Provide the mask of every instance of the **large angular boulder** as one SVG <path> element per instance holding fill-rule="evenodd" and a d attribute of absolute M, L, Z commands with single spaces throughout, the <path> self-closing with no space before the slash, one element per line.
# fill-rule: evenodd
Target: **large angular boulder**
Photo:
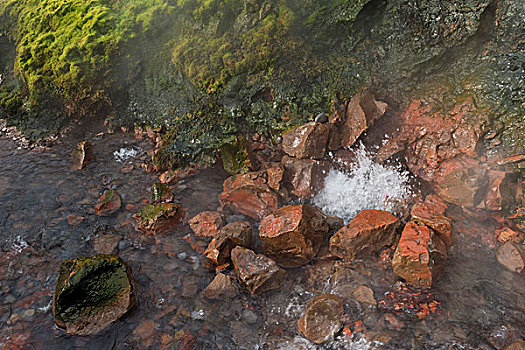
<path fill-rule="evenodd" d="M 188 222 L 191 228 L 197 236 L 204 237 L 212 237 L 216 235 L 223 224 L 223 220 L 221 214 L 216 211 L 204 211 L 191 218 Z"/>
<path fill-rule="evenodd" d="M 403 231 L 398 245 L 394 253 L 392 264 L 395 275 L 406 280 L 407 283 L 418 287 L 430 288 L 438 274 L 444 266 L 447 256 L 446 251 L 446 247 L 442 240 L 436 235 L 427 226 L 418 224 L 414 222 L 408 222 Z"/>
<path fill-rule="evenodd" d="M 324 161 L 309 159 L 298 159 L 288 156 L 284 156 L 281 161 L 282 166 L 284 169 L 284 176 L 285 182 L 290 188 L 291 193 L 298 197 L 309 198 L 317 194 L 322 188 L 325 178 L 328 174 L 329 168 L 329 163 Z"/>
<path fill-rule="evenodd" d="M 430 194 L 426 197 L 424 202 L 415 204 L 411 210 L 411 220 L 418 223 L 424 224 L 434 230 L 448 247 L 453 244 L 452 228 L 452 224 L 450 219 L 444 215 L 447 206 L 438 196 Z"/>
<path fill-rule="evenodd" d="M 496 255 L 498 262 L 510 271 L 519 273 L 522 272 L 525 267 L 525 246 L 521 244 L 509 241 L 504 244 L 498 248 Z"/>
<path fill-rule="evenodd" d="M 344 311 L 342 298 L 338 296 L 329 294 L 322 294 L 308 301 L 304 315 L 298 320 L 298 331 L 311 341 L 317 344 L 321 344 L 334 338 L 335 334 L 341 329 L 342 325 Z"/>
<path fill-rule="evenodd" d="M 217 265 L 222 265 L 230 258 L 230 254 L 232 249 L 237 246 L 241 246 L 247 248 L 252 248 L 252 232 L 251 225 L 247 222 L 232 222 L 222 228 L 209 244 L 204 254 L 211 262 Z"/>
<path fill-rule="evenodd" d="M 262 219 L 259 228 L 259 235 L 266 254 L 280 265 L 284 267 L 298 267 L 306 264 L 312 260 L 318 253 L 322 242 L 324 238 L 329 231 L 329 226 L 326 220 L 326 215 L 315 207 L 308 205 L 289 205 L 281 208 Z"/>
<path fill-rule="evenodd" d="M 52 306 L 53 315 L 58 326 L 65 329 L 68 334 L 88 335 L 98 333 L 125 314 L 135 303 L 130 269 L 124 261 L 117 256 L 106 254 L 89 257 L 76 258 L 64 260 L 61 264 Z"/>
<path fill-rule="evenodd" d="M 365 131 L 380 117 L 384 114 L 388 106 L 386 103 L 375 100 L 371 93 L 367 90 L 363 90 L 352 97 L 347 106 L 344 123 L 340 129 L 340 139 L 342 147 L 349 147 L 353 145 L 361 135 Z"/>
<path fill-rule="evenodd" d="M 81 170 L 94 159 L 93 145 L 88 141 L 80 141 L 77 145 L 77 149 L 73 150 L 72 154 L 73 166 L 74 170 Z"/>
<path fill-rule="evenodd" d="M 141 208 L 141 209 L 138 213 L 134 215 L 136 229 L 141 231 L 150 236 L 165 234 L 169 232 L 175 226 L 183 225 L 187 219 L 187 212 L 180 204 L 170 203 L 157 203 L 155 204 L 147 204 Z"/>
<path fill-rule="evenodd" d="M 223 187 L 224 191 L 220 194 L 219 198 L 221 205 L 231 208 L 235 212 L 257 219 L 259 219 L 277 209 L 280 199 L 278 193 L 268 185 L 267 171 L 260 171 L 245 174 L 241 174 L 233 176 L 225 180 Z M 273 187 L 278 184 L 272 182 Z"/>
<path fill-rule="evenodd" d="M 231 258 L 234 265 L 235 272 L 240 279 L 252 294 L 260 294 L 272 290 L 278 289 L 282 286 L 286 273 L 283 269 L 278 266 L 276 262 L 265 256 L 254 252 L 252 250 L 237 246 L 231 252 Z"/>
<path fill-rule="evenodd" d="M 285 153 L 293 157 L 301 159 L 304 158 L 321 159 L 325 154 L 330 131 L 330 127 L 326 124 L 311 122 L 293 129 L 283 134 L 282 148 Z"/>
<path fill-rule="evenodd" d="M 384 247 L 393 244 L 395 236 L 395 232 L 398 226 L 398 219 L 389 212 L 377 210 L 363 210 L 356 215 L 348 224 L 340 229 L 330 240 L 330 252 L 334 255 L 346 260 L 351 260 L 362 257 L 369 256 L 378 252 Z"/>
<path fill-rule="evenodd" d="M 99 199 L 97 203 L 94 208 L 95 210 L 95 214 L 99 216 L 110 216 L 121 208 L 122 204 L 122 200 L 120 194 L 116 190 L 110 189 L 106 191 Z"/>

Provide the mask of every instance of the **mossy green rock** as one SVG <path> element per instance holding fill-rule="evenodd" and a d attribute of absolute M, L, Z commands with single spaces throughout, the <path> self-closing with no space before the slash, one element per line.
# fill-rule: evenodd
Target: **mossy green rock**
<path fill-rule="evenodd" d="M 136 220 L 136 228 L 148 235 L 165 234 L 178 225 L 181 225 L 185 223 L 187 218 L 187 212 L 180 204 L 170 203 L 155 203 L 151 204 L 147 204 L 141 208 L 141 210 L 134 216 Z"/>
<path fill-rule="evenodd" d="M 232 142 L 224 144 L 220 149 L 220 151 L 223 167 L 229 174 L 234 175 L 242 173 L 245 173 L 249 171 L 250 163 L 244 139 L 239 137 Z"/>
<path fill-rule="evenodd" d="M 173 199 L 173 194 L 168 184 L 159 182 L 155 182 L 152 186 L 151 191 L 151 197 L 150 202 L 152 203 L 167 202 L 171 202 Z"/>
<path fill-rule="evenodd" d="M 55 292 L 53 299 L 53 315 L 58 326 L 66 329 L 67 334 L 77 334 L 81 335 L 96 334 L 124 315 L 135 303 L 132 284 L 131 271 L 127 264 L 120 258 L 114 255 L 105 254 L 88 257 L 83 257 L 64 260 L 61 264 Z"/>

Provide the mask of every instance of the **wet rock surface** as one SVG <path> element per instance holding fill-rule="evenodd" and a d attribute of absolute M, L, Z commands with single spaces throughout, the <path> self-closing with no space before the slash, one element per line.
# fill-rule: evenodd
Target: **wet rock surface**
<path fill-rule="evenodd" d="M 522 272 L 525 267 L 525 247 L 524 245 L 512 242 L 508 242 L 498 248 L 496 255 L 498 262 L 504 266 L 511 271 L 519 273 Z"/>
<path fill-rule="evenodd" d="M 117 191 L 111 189 L 106 191 L 105 191 L 95 206 L 95 211 L 96 215 L 103 216 L 107 216 L 111 215 L 120 209 L 122 205 L 122 199 L 120 195 Z"/>
<path fill-rule="evenodd" d="M 283 134 L 283 138 L 282 147 L 284 152 L 290 156 L 300 159 L 306 158 L 315 159 L 323 158 L 326 150 L 329 134 L 329 125 L 314 122 L 305 124 Z"/>
<path fill-rule="evenodd" d="M 350 260 L 376 253 L 385 246 L 393 244 L 394 240 L 395 232 L 398 226 L 398 219 L 389 212 L 376 210 L 364 210 L 359 213 L 345 226 L 338 231 L 330 240 L 330 252 L 335 255 L 343 259 Z"/>
<path fill-rule="evenodd" d="M 436 235 L 426 225 L 419 225 L 413 222 L 409 222 L 404 228 L 400 239 L 392 260 L 392 264 L 395 274 L 404 279 L 410 284 L 416 286 L 430 288 L 438 274 L 443 269 L 447 256 L 446 247 L 442 240 Z"/>
<path fill-rule="evenodd" d="M 312 260 L 319 251 L 321 244 L 329 229 L 325 214 L 315 207 L 308 205 L 292 205 L 282 207 L 275 212 L 263 218 L 259 226 L 259 234 L 265 253 L 283 267 L 298 267 L 306 264 Z"/>
<path fill-rule="evenodd" d="M 343 299 L 335 295 L 324 294 L 316 297 L 308 301 L 304 315 L 299 320 L 297 326 L 300 333 L 316 344 L 321 344 L 333 338 L 336 333 L 342 328 L 342 320 L 344 311 L 343 306 Z"/>
<path fill-rule="evenodd" d="M 263 255 L 254 252 L 248 249 L 240 247 L 235 247 L 231 253 L 231 258 L 234 264 L 235 272 L 239 278 L 245 285 L 252 294 L 258 294 L 273 290 L 282 288 L 282 284 L 286 275 L 285 271 L 278 266 L 274 261 Z"/>
<path fill-rule="evenodd" d="M 191 228 L 197 236 L 210 237 L 215 236 L 218 232 L 223 223 L 222 215 L 215 211 L 206 211 L 200 213 L 189 220 L 189 224 Z"/>
<path fill-rule="evenodd" d="M 252 248 L 253 244 L 253 241 L 251 225 L 247 222 L 234 222 L 228 224 L 222 228 L 212 240 L 203 254 L 213 263 L 217 265 L 223 265 L 230 258 L 231 250 L 237 246 L 241 246 L 247 248 Z"/>
<path fill-rule="evenodd" d="M 94 160 L 94 154 L 93 145 L 88 141 L 81 141 L 77 144 L 77 148 L 72 152 L 73 168 L 76 170 L 81 170 L 87 166 L 90 162 Z"/>
<path fill-rule="evenodd" d="M 156 204 L 147 204 L 140 209 L 139 213 L 135 215 L 136 223 L 138 229 L 148 235 L 166 234 L 178 226 L 181 225 L 187 220 L 187 214 L 185 209 L 180 204 L 168 203 L 158 203 Z"/>
<path fill-rule="evenodd" d="M 133 293 L 132 280 L 129 267 L 119 257 L 112 255 L 98 255 L 91 257 L 69 259 L 62 262 L 53 299 L 53 315 L 58 326 L 66 329 L 67 334 L 77 334 L 81 335 L 96 334 L 121 317 L 134 305 L 135 301 Z"/>
<path fill-rule="evenodd" d="M 328 175 L 329 165 L 327 162 L 321 160 L 307 159 L 298 159 L 286 156 L 282 157 L 282 166 L 284 169 L 284 178 L 287 185 L 289 185 L 291 193 L 298 197 L 309 198 L 318 193 L 322 187 L 324 179 Z"/>

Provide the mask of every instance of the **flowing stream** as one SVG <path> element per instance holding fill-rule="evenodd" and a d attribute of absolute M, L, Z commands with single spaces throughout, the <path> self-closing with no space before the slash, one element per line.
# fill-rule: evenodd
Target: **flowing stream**
<path fill-rule="evenodd" d="M 390 267 L 383 270 L 375 259 L 336 265 L 337 275 L 332 274 L 333 263 L 318 259 L 306 267 L 288 270 L 286 282 L 279 291 L 253 297 L 243 290 L 236 299 L 211 302 L 198 295 L 212 280 L 215 273 L 202 254 L 192 249 L 200 243 L 188 227 L 154 239 L 148 239 L 133 230 L 132 215 L 150 198 L 150 188 L 157 176 L 144 172 L 143 165 L 153 144 L 124 133 L 106 134 L 100 124 L 76 126 L 65 138 L 48 150 L 19 148 L 5 133 L 0 135 L 0 217 L 1 241 L 0 288 L 0 349 L 180 349 L 193 336 L 195 349 L 502 349 L 506 342 L 525 335 L 525 281 L 523 275 L 510 272 L 499 265 L 483 238 L 491 235 L 494 228 L 491 223 L 474 221 L 457 208 L 452 208 L 457 242 L 451 247 L 443 275 L 431 291 L 431 297 L 439 302 L 438 310 L 423 321 L 402 312 L 395 314 L 373 307 L 365 307 L 347 300 L 344 308 L 348 323 L 361 321 L 367 331 L 352 336 L 342 333 L 332 342 L 317 347 L 298 334 L 296 324 L 308 300 L 319 293 L 342 293 L 360 284 L 369 285 L 378 300 L 398 285 Z M 108 245 L 130 264 L 136 282 L 137 306 L 97 336 L 71 336 L 55 326 L 51 311 L 51 302 L 61 259 L 94 254 Z M 324 191 L 316 201 L 326 209 L 332 193 L 338 192 L 347 201 L 332 211 L 337 214 L 352 215 L 363 206 L 383 205 L 384 195 L 399 190 L 399 199 L 409 195 L 405 175 L 393 169 L 380 169 L 365 159 L 350 175 L 333 172 Z M 180 202 L 192 216 L 204 210 L 215 210 L 226 174 L 222 169 L 212 167 L 172 186 L 176 202 Z M 123 197 L 123 207 L 112 217 L 97 217 L 92 207 L 107 188 L 117 189 Z M 82 138 L 94 144 L 96 161 L 80 172 L 71 169 L 71 151 Z M 374 180 L 363 187 L 361 175 Z"/>

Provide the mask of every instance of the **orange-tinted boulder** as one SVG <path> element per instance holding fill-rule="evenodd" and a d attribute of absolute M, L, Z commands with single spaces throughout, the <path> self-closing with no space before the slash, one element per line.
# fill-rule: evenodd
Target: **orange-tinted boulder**
<path fill-rule="evenodd" d="M 315 207 L 308 205 L 289 205 L 281 208 L 262 219 L 259 228 L 259 233 L 265 253 L 280 265 L 286 267 L 296 267 L 304 265 L 311 261 L 318 252 L 322 242 L 329 229 L 325 214 Z"/>
<path fill-rule="evenodd" d="M 411 212 L 411 220 L 426 225 L 435 231 L 447 246 L 452 245 L 453 241 L 451 220 L 444 215 L 443 204 L 446 210 L 446 204 L 439 199 L 434 195 L 428 195 L 424 202 L 425 203 L 418 203 L 413 206 Z"/>
<path fill-rule="evenodd" d="M 293 157 L 301 159 L 306 158 L 321 159 L 325 154 L 330 131 L 330 127 L 326 124 L 311 122 L 293 129 L 283 134 L 282 148 L 285 153 Z"/>
<path fill-rule="evenodd" d="M 508 270 L 519 273 L 525 268 L 525 247 L 524 245 L 509 241 L 504 244 L 498 248 L 496 255 L 498 262 L 507 268 Z"/>
<path fill-rule="evenodd" d="M 208 246 L 204 254 L 211 262 L 217 265 L 222 265 L 229 259 L 231 251 L 235 246 L 242 246 L 250 249 L 252 245 L 252 230 L 250 224 L 247 222 L 234 222 L 224 226 L 212 240 Z"/>
<path fill-rule="evenodd" d="M 351 260 L 379 252 L 381 248 L 392 244 L 394 240 L 396 230 L 398 226 L 398 219 L 389 212 L 377 210 L 364 210 L 359 213 L 345 226 L 340 229 L 330 240 L 330 253 L 344 259 Z"/>
<path fill-rule="evenodd" d="M 134 215 L 136 222 L 135 226 L 137 230 L 139 230 L 150 236 L 167 233 L 175 227 L 185 224 L 187 217 L 187 212 L 180 204 L 170 203 L 157 203 L 155 204 L 148 204 L 142 207 L 138 213 Z"/>
<path fill-rule="evenodd" d="M 384 114 L 388 106 L 386 103 L 374 100 L 374 98 L 368 90 L 363 90 L 352 97 L 348 104 L 345 116 L 345 121 L 340 131 L 341 147 L 351 147 L 364 131 L 366 131 L 373 123 L 373 122 Z"/>
<path fill-rule="evenodd" d="M 265 256 L 254 252 L 252 250 L 237 246 L 231 252 L 231 258 L 234 265 L 235 272 L 239 278 L 245 285 L 252 294 L 259 294 L 268 291 L 278 289 L 280 288 L 284 280 L 286 273 L 283 269 L 278 266 L 276 262 Z"/>
<path fill-rule="evenodd" d="M 197 236 L 206 237 L 211 237 L 215 236 L 218 232 L 223 223 L 222 217 L 220 213 L 215 211 L 204 211 L 191 218 L 188 222 L 191 228 Z"/>
<path fill-rule="evenodd" d="M 392 260 L 392 264 L 395 275 L 404 279 L 410 284 L 416 286 L 430 288 L 437 275 L 444 266 L 447 256 L 446 251 L 446 247 L 442 240 L 436 235 L 427 226 L 418 224 L 414 222 L 408 222 L 404 229 Z"/>
<path fill-rule="evenodd" d="M 334 338 L 334 335 L 341 329 L 344 311 L 342 298 L 338 296 L 329 294 L 322 294 L 308 301 L 304 315 L 298 320 L 298 331 L 311 341 L 317 344 L 321 344 Z"/>
<path fill-rule="evenodd" d="M 308 159 L 298 159 L 286 156 L 284 156 L 281 161 L 284 169 L 284 178 L 287 184 L 290 188 L 291 193 L 298 197 L 308 198 L 312 197 L 320 191 L 323 185 L 325 177 L 328 175 L 329 165 L 327 162 L 323 161 Z"/>
<path fill-rule="evenodd" d="M 212 282 L 201 292 L 201 296 L 213 300 L 221 300 L 225 298 L 231 298 L 235 297 L 238 293 L 235 283 L 231 277 L 221 273 L 218 273 Z"/>
<path fill-rule="evenodd" d="M 229 207 L 236 212 L 253 218 L 258 219 L 276 210 L 279 204 L 280 200 L 279 196 L 276 191 L 269 187 L 267 183 L 267 172 L 265 171 L 246 173 L 233 176 L 225 180 L 223 187 L 224 191 L 220 194 L 219 198 L 221 205 Z"/>

